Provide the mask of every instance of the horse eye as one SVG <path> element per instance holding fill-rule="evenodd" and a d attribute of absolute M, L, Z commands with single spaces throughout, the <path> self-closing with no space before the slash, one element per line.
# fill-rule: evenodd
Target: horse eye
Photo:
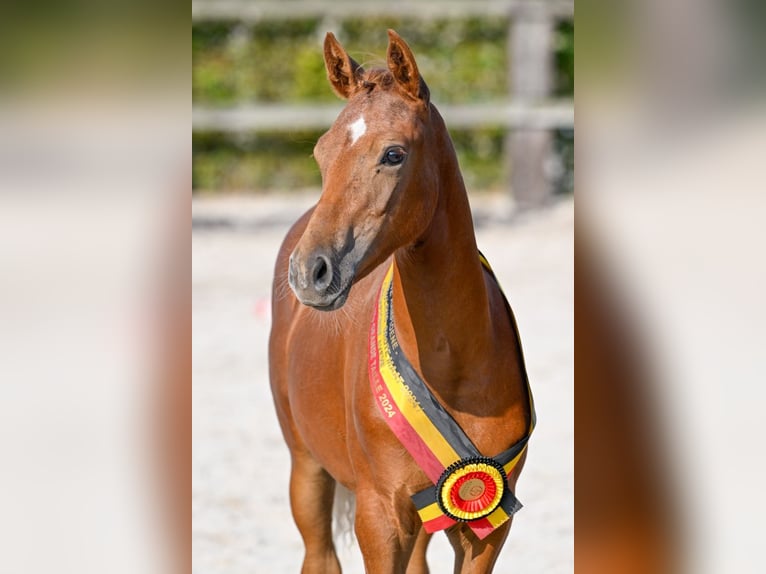
<path fill-rule="evenodd" d="M 397 165 L 402 163 L 405 158 L 406 154 L 401 147 L 393 147 L 386 150 L 382 159 L 382 163 L 390 165 Z"/>

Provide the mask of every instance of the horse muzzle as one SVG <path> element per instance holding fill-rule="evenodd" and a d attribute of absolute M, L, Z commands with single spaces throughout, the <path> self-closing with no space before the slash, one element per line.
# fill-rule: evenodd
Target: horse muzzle
<path fill-rule="evenodd" d="M 354 274 L 347 271 L 339 258 L 332 252 L 317 250 L 304 257 L 296 251 L 290 256 L 288 268 L 288 282 L 299 301 L 303 304 L 319 310 L 332 311 L 342 307 L 346 300 L 352 284 Z"/>

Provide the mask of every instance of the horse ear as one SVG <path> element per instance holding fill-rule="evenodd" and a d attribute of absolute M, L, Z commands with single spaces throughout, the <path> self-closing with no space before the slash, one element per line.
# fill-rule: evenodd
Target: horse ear
<path fill-rule="evenodd" d="M 404 40 L 394 31 L 394 30 L 390 29 L 388 31 L 389 41 L 387 53 L 387 60 L 388 68 L 399 85 L 405 92 L 408 95 L 414 99 L 421 100 L 428 106 L 430 96 L 428 88 L 420 76 L 414 57 L 411 50 Z"/>
<path fill-rule="evenodd" d="M 333 88 L 337 95 L 344 99 L 348 99 L 356 92 L 359 87 L 359 83 L 358 78 L 362 75 L 363 71 L 362 67 L 349 56 L 332 33 L 327 32 L 324 43 L 324 57 L 328 78 Z"/>

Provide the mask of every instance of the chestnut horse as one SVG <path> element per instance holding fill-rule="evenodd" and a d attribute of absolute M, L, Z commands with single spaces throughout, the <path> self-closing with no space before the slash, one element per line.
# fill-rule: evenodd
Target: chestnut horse
<path fill-rule="evenodd" d="M 302 573 L 340 573 L 330 527 L 336 481 L 354 492 L 356 499 L 355 530 L 367 573 L 428 573 L 425 556 L 430 535 L 426 532 L 409 496 L 433 484 L 390 430 L 373 397 L 368 376 L 368 335 L 381 284 L 393 262 L 392 308 L 400 347 L 438 400 L 483 455 L 493 456 L 526 437 L 532 416 L 519 342 L 500 287 L 480 263 L 467 195 L 451 140 L 440 114 L 432 104 L 409 46 L 390 29 L 386 69 L 363 70 L 328 32 L 323 50 L 329 80 L 336 94 L 349 101 L 329 131 L 319 139 L 313 152 L 322 174 L 323 188 L 319 202 L 290 229 L 276 261 L 273 295 L 273 322 L 270 341 L 270 377 L 278 418 L 291 454 L 290 498 L 293 516 L 305 544 Z M 455 573 L 490 573 L 510 528 L 510 519 L 482 540 L 463 522 L 445 530 L 455 553 Z M 524 455 L 507 478 L 512 490 L 523 466 Z"/>

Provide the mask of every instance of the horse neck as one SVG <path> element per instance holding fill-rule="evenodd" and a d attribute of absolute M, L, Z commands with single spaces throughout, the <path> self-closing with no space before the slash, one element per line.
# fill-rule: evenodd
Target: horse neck
<path fill-rule="evenodd" d="M 435 135 L 436 155 L 439 159 L 439 196 L 434 216 L 425 233 L 414 244 L 396 251 L 395 258 L 393 307 L 398 334 L 404 351 L 431 386 L 448 393 L 450 386 L 486 367 L 487 361 L 478 361 L 491 347 L 492 339 L 488 298 L 478 254 L 469 202 L 452 143 L 438 113 L 432 108 Z"/>

